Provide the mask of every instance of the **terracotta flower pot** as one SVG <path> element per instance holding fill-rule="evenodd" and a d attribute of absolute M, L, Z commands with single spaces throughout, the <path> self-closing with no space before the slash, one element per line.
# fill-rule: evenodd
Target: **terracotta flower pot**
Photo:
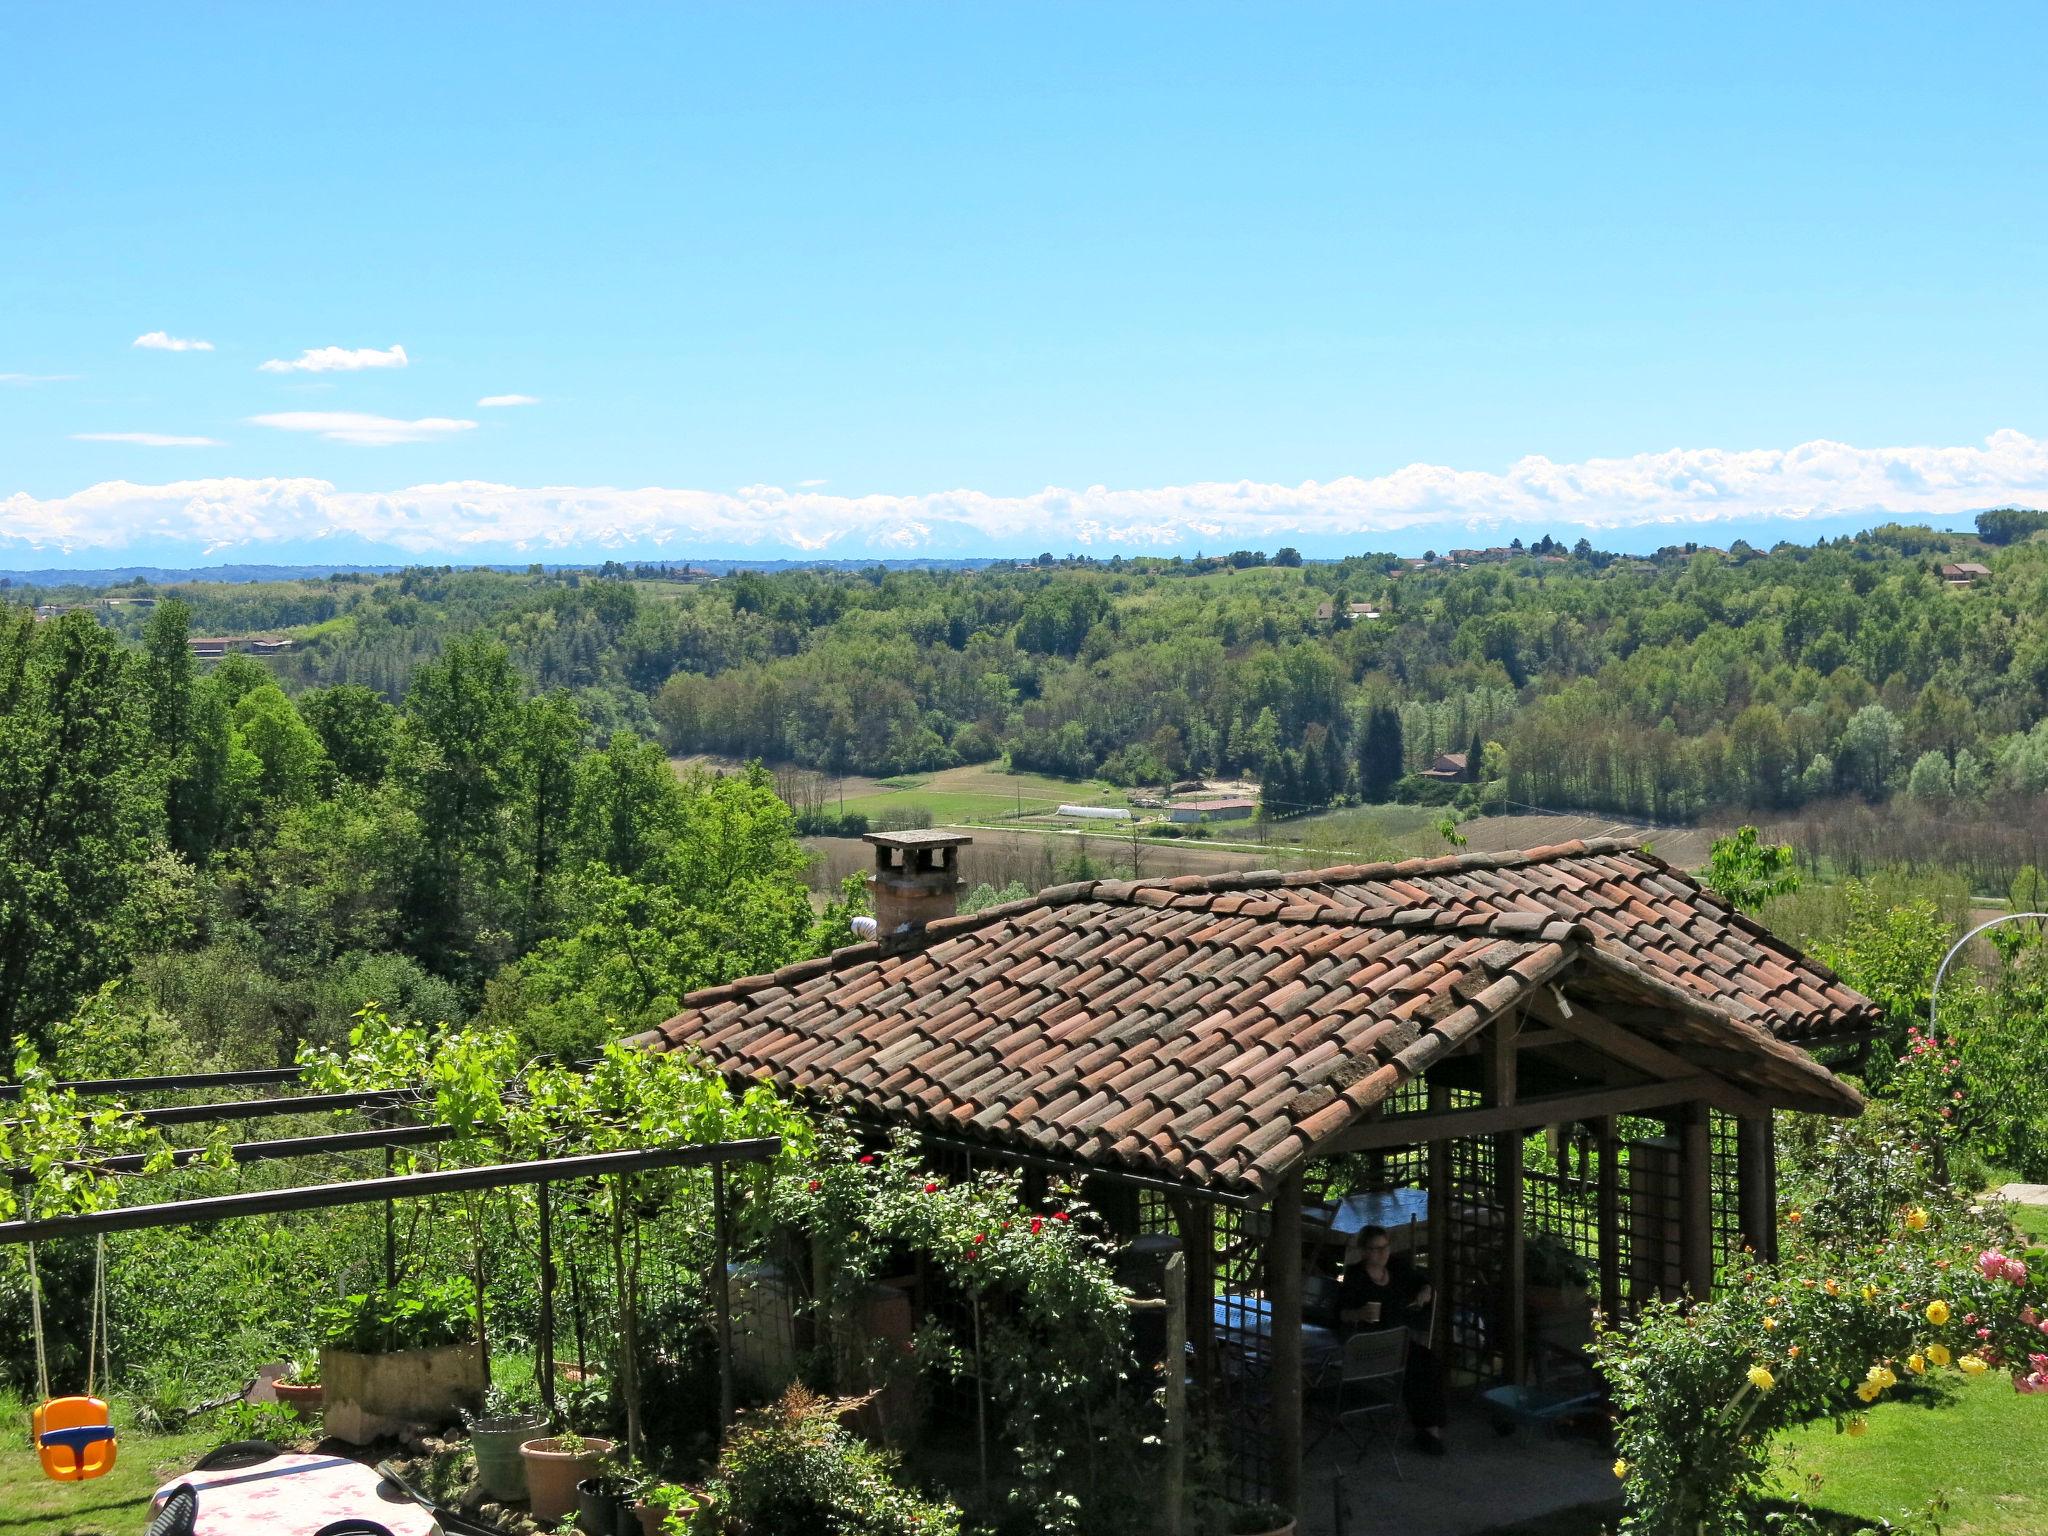
<path fill-rule="evenodd" d="M 303 1384 L 280 1380 L 271 1383 L 278 1403 L 290 1407 L 300 1420 L 309 1421 L 319 1417 L 322 1411 L 325 1391 L 323 1384 Z"/>
<path fill-rule="evenodd" d="M 577 1483 L 596 1475 L 602 1457 L 613 1448 L 611 1440 L 585 1439 L 582 1450 L 572 1454 L 561 1449 L 559 1437 L 544 1437 L 528 1441 L 519 1448 L 525 1466 L 530 1512 L 535 1520 L 546 1525 L 577 1509 Z"/>

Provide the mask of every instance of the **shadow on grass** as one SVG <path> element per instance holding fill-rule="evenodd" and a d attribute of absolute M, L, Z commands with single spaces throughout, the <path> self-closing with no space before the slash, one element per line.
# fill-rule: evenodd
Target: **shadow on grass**
<path fill-rule="evenodd" d="M 1620 1521 L 1623 1509 L 1622 1503 L 1617 1499 L 1582 1505 L 1530 1520 L 1490 1529 L 1484 1536 L 1601 1536 L 1614 1530 Z"/>

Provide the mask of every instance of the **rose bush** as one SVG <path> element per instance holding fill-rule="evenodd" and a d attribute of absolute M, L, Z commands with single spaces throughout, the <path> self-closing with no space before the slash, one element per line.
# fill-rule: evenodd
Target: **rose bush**
<path fill-rule="evenodd" d="M 1691 1306 L 1652 1302 L 1632 1321 L 1602 1330 L 1595 1343 L 1618 1409 L 1616 1470 L 1629 1508 L 1623 1529 L 1635 1536 L 1677 1536 L 1760 1528 L 1775 1433 L 1793 1424 L 1831 1415 L 1851 1434 L 1860 1432 L 1860 1410 L 1907 1383 L 1937 1382 L 1945 1373 L 2009 1372 L 2021 1392 L 2048 1391 L 2048 1294 L 2043 1294 L 2041 1253 L 2020 1251 L 1995 1207 L 1975 1207 L 1934 1191 L 1894 1211 L 1888 1230 L 1827 1230 L 1799 1215 L 1781 1263 L 1743 1268 L 1713 1300 Z"/>

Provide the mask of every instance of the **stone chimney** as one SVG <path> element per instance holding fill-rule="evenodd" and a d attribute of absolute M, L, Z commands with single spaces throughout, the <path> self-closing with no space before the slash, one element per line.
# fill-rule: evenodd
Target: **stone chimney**
<path fill-rule="evenodd" d="M 955 915 L 962 882 L 958 870 L 958 850 L 973 841 L 969 835 L 925 830 L 866 834 L 865 840 L 875 846 L 875 867 L 868 879 L 880 938 L 886 942 L 891 936 L 919 930 L 929 921 Z"/>

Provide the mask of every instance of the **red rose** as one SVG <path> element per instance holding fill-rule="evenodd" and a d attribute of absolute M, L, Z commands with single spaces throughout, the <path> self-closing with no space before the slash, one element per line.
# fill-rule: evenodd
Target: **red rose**
<path fill-rule="evenodd" d="M 923 1187 L 923 1192 L 927 1194 L 932 1194 L 937 1192 L 939 1186 L 934 1182 L 927 1182 Z"/>
<path fill-rule="evenodd" d="M 871 1164 L 876 1160 L 872 1154 L 867 1154 L 860 1157 L 857 1161 L 862 1164 Z"/>
<path fill-rule="evenodd" d="M 975 1236 L 973 1243 L 976 1247 L 985 1244 L 987 1240 L 987 1234 L 983 1233 Z"/>
<path fill-rule="evenodd" d="M 1063 1211 L 1053 1213 L 1052 1219 L 1057 1222 L 1066 1223 L 1069 1219 L 1067 1213 Z"/>
<path fill-rule="evenodd" d="M 1033 1218 L 1030 1225 L 1030 1232 L 1034 1235 L 1039 1234 L 1043 1226 L 1043 1220 L 1038 1218 Z"/>
<path fill-rule="evenodd" d="M 809 1181 L 808 1188 L 811 1192 L 817 1192 L 821 1187 L 820 1181 L 814 1179 Z"/>

